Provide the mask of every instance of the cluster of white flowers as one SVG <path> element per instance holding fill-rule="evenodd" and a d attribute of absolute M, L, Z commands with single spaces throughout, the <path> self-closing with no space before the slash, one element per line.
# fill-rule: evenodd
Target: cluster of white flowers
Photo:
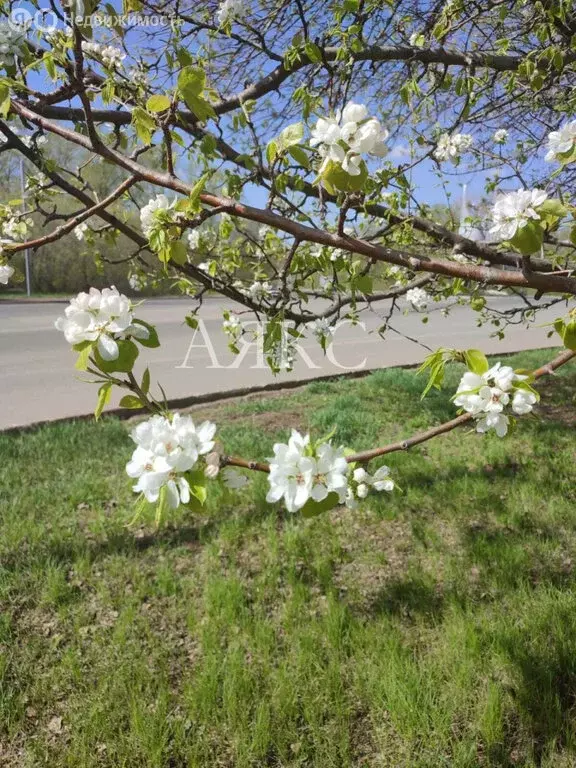
<path fill-rule="evenodd" d="M 572 151 L 576 144 L 576 119 L 564 125 L 557 131 L 550 132 L 548 139 L 548 151 L 545 158 L 547 162 L 562 159 L 561 156 L 566 155 Z"/>
<path fill-rule="evenodd" d="M 176 413 L 171 419 L 157 414 L 146 421 L 139 424 L 130 434 L 137 446 L 126 468 L 127 475 L 139 481 L 133 487 L 134 492 L 141 492 L 150 503 L 158 501 L 162 488 L 166 487 L 166 497 L 169 508 L 175 508 L 190 501 L 190 485 L 184 474 L 196 465 L 200 457 L 210 452 L 213 448 L 216 425 L 207 421 L 196 427 L 191 417 Z"/>
<path fill-rule="evenodd" d="M 102 62 L 107 68 L 116 70 L 121 69 L 122 63 L 126 56 L 120 49 L 113 46 L 106 46 L 96 43 L 82 41 L 82 49 L 83 53 Z"/>
<path fill-rule="evenodd" d="M 384 491 L 391 492 L 395 486 L 394 482 L 390 476 L 390 469 L 386 466 L 380 466 L 372 476 L 362 467 L 358 467 L 353 471 L 351 480 L 347 492 L 345 503 L 349 509 L 355 509 L 357 506 L 357 499 L 362 499 L 366 498 L 371 487 L 377 491 Z"/>
<path fill-rule="evenodd" d="M 128 78 L 130 82 L 134 86 L 148 86 L 148 78 L 147 73 L 141 66 L 137 66 L 130 69 L 128 73 Z"/>
<path fill-rule="evenodd" d="M 415 31 L 410 36 L 409 40 L 409 44 L 414 47 L 422 47 L 425 40 L 424 36 L 421 32 Z"/>
<path fill-rule="evenodd" d="M 25 29 L 16 24 L 9 22 L 0 22 L 0 67 L 14 66 L 15 58 L 18 54 L 25 40 Z"/>
<path fill-rule="evenodd" d="M 515 373 L 511 367 L 497 363 L 482 375 L 467 370 L 460 381 L 454 403 L 476 418 L 477 431 L 483 433 L 493 429 L 499 437 L 503 437 L 507 434 L 509 423 L 509 418 L 504 412 L 505 407 L 510 404 L 513 412 L 518 415 L 524 415 L 530 413 L 538 398 L 530 389 L 519 388 L 517 384 L 526 380 L 526 376 Z"/>
<path fill-rule="evenodd" d="M 88 225 L 86 222 L 82 222 L 75 227 L 73 231 L 75 236 L 79 241 L 83 241 L 85 233 L 88 229 Z"/>
<path fill-rule="evenodd" d="M 139 273 L 133 273 L 128 277 L 128 282 L 130 286 L 135 292 L 141 292 L 146 285 L 146 280 L 145 276 Z"/>
<path fill-rule="evenodd" d="M 308 323 L 307 326 L 319 342 L 332 340 L 334 332 L 334 328 L 326 318 L 319 318 Z"/>
<path fill-rule="evenodd" d="M 0 265 L 0 284 L 6 285 L 14 273 L 14 268 L 10 265 Z"/>
<path fill-rule="evenodd" d="M 195 250 L 199 248 L 201 240 L 201 234 L 198 229 L 194 229 L 188 233 L 187 238 L 189 247 L 193 250 Z"/>
<path fill-rule="evenodd" d="M 501 145 L 506 143 L 509 138 L 509 133 L 507 129 L 499 129 L 494 132 L 493 139 L 494 143 Z"/>
<path fill-rule="evenodd" d="M 309 499 L 319 502 L 324 500 L 332 491 L 337 493 L 342 504 L 346 499 L 348 465 L 341 449 L 335 449 L 328 443 L 321 443 L 312 456 L 309 434 L 304 436 L 293 429 L 288 444 L 278 443 L 274 445 L 274 457 L 270 459 L 270 471 L 268 477 L 270 489 L 267 495 L 267 501 L 273 503 L 283 499 L 288 512 L 295 512 L 301 509 Z"/>
<path fill-rule="evenodd" d="M 161 211 L 173 211 L 173 218 L 177 220 L 179 213 L 173 210 L 176 204 L 176 199 L 171 202 L 165 194 L 159 194 L 148 202 L 140 211 L 140 217 L 142 230 L 145 236 L 149 237 L 157 220 L 157 213 Z"/>
<path fill-rule="evenodd" d="M 287 510 L 293 513 L 303 508 L 309 500 L 322 503 L 331 493 L 337 494 L 339 503 L 355 509 L 358 498 L 365 498 L 370 487 L 378 491 L 391 491 L 395 485 L 389 476 L 389 467 L 381 467 L 371 477 L 364 469 L 356 468 L 352 473 L 342 448 L 335 448 L 327 441 L 312 448 L 309 435 L 303 435 L 293 429 L 288 443 L 278 443 L 274 445 L 274 457 L 270 459 L 269 486 L 267 501 L 273 503 L 283 499 Z"/>
<path fill-rule="evenodd" d="M 421 311 L 426 309 L 430 300 L 429 294 L 422 288 L 417 287 L 408 290 L 406 293 L 406 299 L 416 310 Z"/>
<path fill-rule="evenodd" d="M 246 12 L 244 0 L 222 0 L 216 14 L 217 21 L 220 26 L 224 25 L 226 22 L 235 18 L 241 18 Z"/>
<path fill-rule="evenodd" d="M 224 331 L 230 338 L 233 343 L 236 343 L 243 333 L 243 328 L 241 320 L 239 316 L 231 312 L 224 319 L 222 327 Z"/>
<path fill-rule="evenodd" d="M 439 137 L 436 148 L 433 154 L 438 161 L 444 161 L 449 160 L 457 165 L 462 154 L 471 148 L 474 141 L 472 135 L 460 133 L 452 134 L 444 133 Z"/>
<path fill-rule="evenodd" d="M 492 213 L 494 223 L 489 232 L 504 240 L 509 240 L 531 220 L 539 220 L 540 218 L 537 208 L 542 205 L 547 198 L 547 193 L 541 190 L 535 189 L 531 190 L 518 190 L 502 196 L 494 205 Z"/>
<path fill-rule="evenodd" d="M 225 467 L 221 473 L 222 478 L 226 486 L 232 490 L 237 490 L 243 488 L 249 482 L 247 477 L 231 467 Z"/>
<path fill-rule="evenodd" d="M 312 132 L 310 142 L 311 146 L 318 146 L 318 150 L 323 159 L 319 173 L 323 171 L 330 162 L 334 162 L 340 165 L 344 171 L 353 176 L 361 173 L 362 153 L 382 158 L 387 152 L 386 140 L 389 134 L 376 118 L 369 118 L 366 106 L 350 102 L 333 118 L 320 118 Z"/>
<path fill-rule="evenodd" d="M 132 306 L 129 299 L 113 286 L 100 291 L 92 286 L 89 293 L 80 292 L 65 309 L 65 316 L 56 319 L 55 327 L 63 332 L 67 342 L 73 345 L 86 341 L 97 342 L 97 349 L 103 360 L 109 361 L 117 359 L 119 355 L 118 340 L 131 336 L 142 339 L 148 338 L 150 332 L 143 326 L 133 324 Z"/>
<path fill-rule="evenodd" d="M 259 302 L 263 299 L 269 296 L 271 289 L 271 285 L 266 281 L 263 282 L 259 281 L 255 281 L 249 286 L 248 290 L 248 294 L 253 301 Z"/>
<path fill-rule="evenodd" d="M 17 241 L 17 242 L 21 242 L 25 241 L 28 230 L 33 226 L 33 221 L 29 218 L 26 219 L 12 215 L 0 223 L 0 232 L 2 237 L 1 242 L 5 244 Z"/>

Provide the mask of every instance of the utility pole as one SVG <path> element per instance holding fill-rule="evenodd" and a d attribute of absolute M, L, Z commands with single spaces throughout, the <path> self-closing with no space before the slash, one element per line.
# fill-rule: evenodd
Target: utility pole
<path fill-rule="evenodd" d="M 25 268 L 26 288 L 27 296 L 30 297 L 31 293 L 30 268 L 30 251 L 27 247 L 25 250 Z M 20 174 L 21 194 L 23 211 L 25 212 L 26 200 L 25 184 L 24 161 L 24 157 L 20 156 Z"/>

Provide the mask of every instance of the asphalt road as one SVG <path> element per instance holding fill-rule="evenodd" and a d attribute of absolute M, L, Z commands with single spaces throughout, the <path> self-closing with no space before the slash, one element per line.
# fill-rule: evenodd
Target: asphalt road
<path fill-rule="evenodd" d="M 325 375 L 338 375 L 347 371 L 419 363 L 427 350 L 391 330 L 384 341 L 374 331 L 382 322 L 371 312 L 362 313 L 364 327 L 343 325 L 336 334 L 331 357 L 325 357 L 313 337 L 300 341 L 305 357 L 299 356 L 292 372 L 275 377 L 263 363 L 256 347 L 249 349 L 240 361 L 228 351 L 226 338 L 221 330 L 223 301 L 209 298 L 202 309 L 203 327 L 195 333 L 182 322 L 189 303 L 183 299 L 148 300 L 137 312 L 140 317 L 156 325 L 162 344 L 158 350 L 141 350 L 139 370 L 149 364 L 153 382 L 159 379 L 169 398 L 176 398 L 267 384 L 274 381 L 307 379 Z M 61 303 L 21 304 L 0 302 L 0 429 L 38 421 L 88 413 L 95 407 L 96 386 L 81 382 L 74 368 L 75 355 L 53 323 L 66 307 Z M 476 328 L 476 316 L 469 309 L 454 307 L 447 318 L 435 310 L 427 324 L 422 324 L 422 316 L 414 312 L 395 317 L 393 324 L 397 330 L 432 347 L 478 348 L 495 353 L 557 345 L 556 340 L 547 338 L 547 330 L 533 325 L 528 329 L 516 326 L 509 329 L 503 342 L 490 339 L 491 327 Z M 538 325 L 559 314 L 558 310 L 538 315 Z M 512 299 L 495 298 L 496 305 L 500 310 L 512 305 Z M 114 392 L 111 407 L 117 406 L 121 394 Z M 387 307 L 383 303 L 378 309 L 383 313 Z"/>

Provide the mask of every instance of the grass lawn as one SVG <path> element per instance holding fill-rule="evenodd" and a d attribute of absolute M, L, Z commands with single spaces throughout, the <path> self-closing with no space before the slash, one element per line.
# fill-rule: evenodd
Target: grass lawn
<path fill-rule="evenodd" d="M 231 495 L 216 483 L 203 519 L 182 516 L 156 532 L 150 522 L 128 529 L 134 499 L 123 467 L 133 448 L 124 424 L 116 420 L 55 426 L 16 436 L 0 435 L 0 766 L 100 766 L 236 768 L 271 766 L 284 768 L 533 766 L 576 767 L 576 409 L 572 401 L 576 383 L 576 366 L 568 365 L 553 379 L 538 383 L 544 399 L 537 418 L 523 417 L 515 434 L 504 440 L 461 431 L 387 459 L 403 492 L 370 497 L 356 513 L 339 509 L 309 522 L 265 504 L 266 479 L 258 475 L 249 490 Z M 268 457 L 273 442 L 293 425 L 320 435 L 337 426 L 337 439 L 358 450 L 398 438 L 455 415 L 449 397 L 460 373 L 455 370 L 445 391 L 418 402 L 424 381 L 405 370 L 385 370 L 363 379 L 315 383 L 292 393 L 202 409 L 195 416 L 215 419 L 228 450 L 250 458 Z M 518 354 L 512 364 L 533 367 L 553 356 L 549 351 Z"/>

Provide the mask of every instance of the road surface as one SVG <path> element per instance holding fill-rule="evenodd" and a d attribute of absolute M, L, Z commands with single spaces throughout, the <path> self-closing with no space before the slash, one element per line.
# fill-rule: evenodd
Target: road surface
<path fill-rule="evenodd" d="M 337 332 L 330 357 L 325 357 L 313 337 L 300 342 L 304 355 L 298 357 L 293 372 L 275 377 L 263 363 L 255 345 L 239 360 L 227 350 L 227 339 L 221 330 L 224 302 L 218 299 L 207 299 L 202 309 L 203 325 L 196 333 L 182 322 L 189 305 L 184 299 L 147 300 L 137 315 L 156 326 L 162 343 L 159 349 L 142 349 L 138 370 L 149 364 L 153 382 L 159 380 L 170 399 L 267 384 L 276 381 L 307 379 L 325 375 L 338 375 L 347 371 L 419 363 L 427 351 L 399 334 L 389 331 L 384 341 L 375 331 L 382 322 L 374 313 L 362 313 L 363 327 L 341 326 Z M 95 406 L 96 387 L 82 382 L 74 368 L 75 354 L 54 326 L 54 320 L 64 311 L 65 303 L 20 304 L 0 302 L 0 429 L 39 421 L 89 413 Z M 557 345 L 557 340 L 547 338 L 547 329 L 534 326 L 509 328 L 504 341 L 490 340 L 491 327 L 476 328 L 476 314 L 467 308 L 455 307 L 447 318 L 438 309 L 432 313 L 427 324 L 422 324 L 422 316 L 412 311 L 394 318 L 393 325 L 401 333 L 417 338 L 430 347 L 480 348 L 487 352 L 503 352 Z M 500 310 L 512 305 L 513 299 L 498 297 L 493 300 Z M 538 315 L 538 325 L 560 314 L 557 311 Z M 110 406 L 116 408 L 121 394 L 115 391 Z M 383 313 L 387 309 L 384 303 L 377 309 Z"/>

